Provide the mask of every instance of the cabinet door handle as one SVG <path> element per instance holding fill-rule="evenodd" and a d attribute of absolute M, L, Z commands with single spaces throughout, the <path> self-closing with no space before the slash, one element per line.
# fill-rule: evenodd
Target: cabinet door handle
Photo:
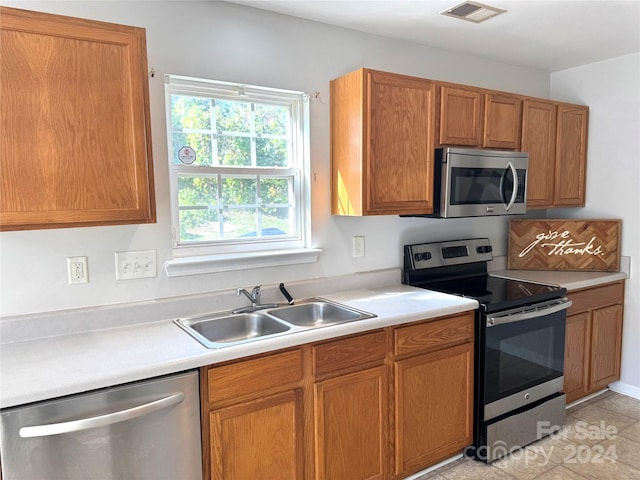
<path fill-rule="evenodd" d="M 158 400 L 131 408 L 108 414 L 74 420 L 66 422 L 22 427 L 19 431 L 19 435 L 23 438 L 40 437 L 87 430 L 101 427 L 137 418 L 168 407 L 181 403 L 185 397 L 185 393 L 179 392 Z"/>

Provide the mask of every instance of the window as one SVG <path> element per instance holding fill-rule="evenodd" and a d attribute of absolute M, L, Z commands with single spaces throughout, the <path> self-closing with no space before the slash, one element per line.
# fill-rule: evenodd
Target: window
<path fill-rule="evenodd" d="M 177 256 L 299 249 L 307 246 L 308 186 L 308 96 L 304 93 L 168 75 L 165 81 L 174 250 Z"/>

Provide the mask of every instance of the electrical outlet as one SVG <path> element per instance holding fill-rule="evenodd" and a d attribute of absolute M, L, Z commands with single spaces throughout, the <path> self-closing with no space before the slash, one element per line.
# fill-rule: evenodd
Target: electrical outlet
<path fill-rule="evenodd" d="M 360 257 L 364 256 L 365 250 L 365 237 L 363 236 L 354 236 L 353 239 L 353 257 Z"/>
<path fill-rule="evenodd" d="M 88 262 L 86 256 L 81 256 L 77 257 L 67 257 L 68 273 L 68 282 L 70 285 L 87 283 L 89 282 L 88 275 Z"/>
<path fill-rule="evenodd" d="M 150 250 L 146 251 L 115 252 L 116 274 L 116 280 L 125 280 L 156 277 L 157 263 L 155 250 Z"/>

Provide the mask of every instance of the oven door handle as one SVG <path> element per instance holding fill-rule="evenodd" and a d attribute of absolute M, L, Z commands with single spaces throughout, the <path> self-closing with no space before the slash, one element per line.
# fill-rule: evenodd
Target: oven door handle
<path fill-rule="evenodd" d="M 525 309 L 518 312 L 500 315 L 500 314 L 486 317 L 486 325 L 489 327 L 526 320 L 551 314 L 568 309 L 573 303 L 567 299 L 563 299 L 563 300 L 555 302 L 551 305 L 545 307 L 537 308 Z"/>

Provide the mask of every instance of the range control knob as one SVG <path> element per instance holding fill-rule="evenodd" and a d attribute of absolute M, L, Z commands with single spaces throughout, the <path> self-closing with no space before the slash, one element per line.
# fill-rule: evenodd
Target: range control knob
<path fill-rule="evenodd" d="M 476 249 L 477 253 L 481 253 L 479 254 L 486 253 L 491 253 L 492 251 L 492 246 L 490 245 L 485 245 L 483 246 L 478 246 Z"/>
<path fill-rule="evenodd" d="M 415 261 L 428 260 L 432 258 L 432 256 L 430 252 L 424 252 L 420 253 L 415 253 L 414 256 Z"/>

